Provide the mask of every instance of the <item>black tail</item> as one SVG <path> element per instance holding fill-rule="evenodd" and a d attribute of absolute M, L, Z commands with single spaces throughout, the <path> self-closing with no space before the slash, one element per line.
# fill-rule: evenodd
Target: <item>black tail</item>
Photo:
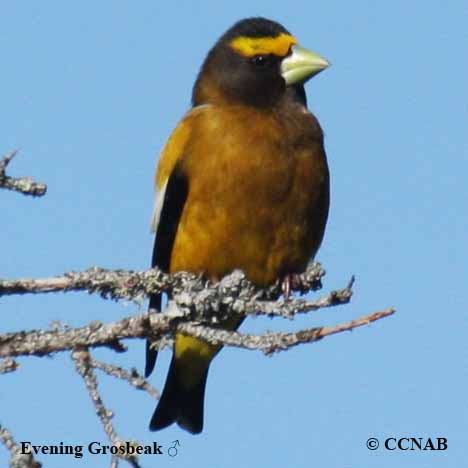
<path fill-rule="evenodd" d="M 146 355 L 145 374 L 145 378 L 149 377 L 154 369 L 157 357 L 157 351 L 151 347 L 151 341 L 146 339 Z M 161 304 L 162 298 L 161 294 L 157 294 L 150 297 L 149 308 L 154 309 L 161 312 Z"/>
<path fill-rule="evenodd" d="M 201 432 L 203 428 L 204 396 L 208 370 L 208 366 L 200 376 L 200 380 L 194 386 L 187 388 L 180 379 L 180 369 L 178 373 L 178 364 L 173 356 L 166 381 L 161 398 L 151 420 L 149 428 L 153 431 L 162 429 L 170 425 L 175 422 L 182 428 L 191 433 L 196 434 Z"/>

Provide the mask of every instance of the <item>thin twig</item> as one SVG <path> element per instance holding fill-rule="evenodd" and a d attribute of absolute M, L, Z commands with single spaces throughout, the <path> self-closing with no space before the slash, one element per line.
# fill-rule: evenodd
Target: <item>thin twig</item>
<path fill-rule="evenodd" d="M 93 358 L 90 358 L 89 362 L 91 366 L 102 371 L 111 376 L 124 380 L 128 382 L 134 387 L 138 389 L 146 391 L 149 394 L 156 399 L 160 399 L 160 393 L 145 379 L 138 373 L 136 369 L 132 369 L 130 372 L 118 366 L 113 365 L 99 361 Z"/>
<path fill-rule="evenodd" d="M 19 192 L 23 194 L 37 197 L 45 195 L 47 188 L 46 184 L 41 183 L 37 183 L 30 177 L 14 178 L 6 175 L 6 169 L 8 165 L 17 154 L 17 151 L 12 151 L 4 156 L 0 161 L 0 188 L 2 188 Z"/>
<path fill-rule="evenodd" d="M 389 316 L 395 313 L 395 309 L 388 309 L 383 311 L 363 316 L 355 320 L 334 326 L 328 327 L 317 327 L 290 333 L 275 333 L 269 332 L 261 335 L 245 334 L 186 323 L 181 324 L 177 327 L 179 332 L 201 339 L 215 345 L 219 344 L 253 350 L 261 350 L 267 355 L 280 351 L 286 350 L 294 346 L 305 343 L 311 343 L 331 335 L 355 329 L 371 323 Z"/>
<path fill-rule="evenodd" d="M 112 443 L 116 442 L 119 440 L 111 422 L 111 420 L 113 413 L 106 409 L 100 396 L 97 387 L 97 379 L 90 364 L 90 357 L 88 349 L 80 349 L 72 352 L 71 356 L 75 364 L 75 368 L 84 381 L 87 389 L 90 396 L 96 412 L 102 423 L 105 432 Z"/>
<path fill-rule="evenodd" d="M 9 450 L 10 454 L 10 468 L 41 468 L 42 464 L 35 460 L 32 454 L 22 453 L 19 445 L 15 441 L 10 431 L 4 427 L 0 426 L 0 442 Z"/>
<path fill-rule="evenodd" d="M 104 431 L 113 445 L 119 447 L 125 447 L 125 443 L 117 434 L 112 424 L 111 420 L 113 416 L 113 412 L 107 409 L 104 404 L 98 390 L 98 385 L 96 376 L 93 370 L 92 359 L 87 348 L 75 349 L 71 354 L 73 360 L 77 371 L 84 381 L 97 415 L 101 421 Z M 138 460 L 136 455 L 125 453 L 119 454 L 116 456 L 129 462 L 134 468 L 139 468 Z M 132 445 L 138 445 L 133 442 Z"/>

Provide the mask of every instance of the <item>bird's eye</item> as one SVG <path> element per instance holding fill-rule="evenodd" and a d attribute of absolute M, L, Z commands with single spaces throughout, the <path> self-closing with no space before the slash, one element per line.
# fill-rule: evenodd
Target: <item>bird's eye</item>
<path fill-rule="evenodd" d="M 269 57 L 266 55 L 257 55 L 252 58 L 251 61 L 256 67 L 265 67 L 269 62 Z"/>

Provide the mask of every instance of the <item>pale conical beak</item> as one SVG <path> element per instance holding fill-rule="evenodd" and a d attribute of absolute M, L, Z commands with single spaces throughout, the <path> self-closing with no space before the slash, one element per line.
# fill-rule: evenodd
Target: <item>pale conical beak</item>
<path fill-rule="evenodd" d="M 330 63 L 324 58 L 313 52 L 296 45 L 291 47 L 291 52 L 281 63 L 281 74 L 285 81 L 286 85 L 299 84 L 305 83 L 309 79 L 330 66 Z"/>

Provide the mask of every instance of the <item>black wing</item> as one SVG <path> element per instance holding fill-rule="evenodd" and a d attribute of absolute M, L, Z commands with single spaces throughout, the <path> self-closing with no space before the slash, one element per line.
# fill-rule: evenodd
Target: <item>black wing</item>
<path fill-rule="evenodd" d="M 182 173 L 180 169 L 176 166 L 170 176 L 166 187 L 163 204 L 157 229 L 153 251 L 152 262 L 152 267 L 158 267 L 163 271 L 169 271 L 171 254 L 176 234 L 188 193 L 188 180 Z M 148 377 L 152 372 L 155 366 L 157 355 L 157 351 L 151 347 L 151 341 L 147 339 L 146 346 L 146 354 L 145 377 Z M 149 305 L 150 309 L 161 310 L 161 305 L 162 299 L 161 294 L 151 295 Z"/>

